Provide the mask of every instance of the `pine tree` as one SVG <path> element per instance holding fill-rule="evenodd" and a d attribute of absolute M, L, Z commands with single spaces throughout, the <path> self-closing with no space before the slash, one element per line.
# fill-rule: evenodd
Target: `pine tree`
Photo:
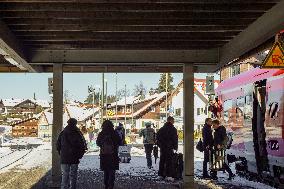
<path fill-rule="evenodd" d="M 156 89 L 158 93 L 165 92 L 166 92 L 166 73 L 162 73 L 160 76 L 159 85 L 158 83 L 158 88 Z M 171 92 L 174 88 L 173 83 L 172 85 L 173 79 L 172 74 L 170 73 L 168 73 L 168 92 Z"/>

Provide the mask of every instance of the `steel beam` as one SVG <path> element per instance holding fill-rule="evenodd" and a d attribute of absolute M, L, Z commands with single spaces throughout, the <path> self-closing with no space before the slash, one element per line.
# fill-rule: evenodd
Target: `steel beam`
<path fill-rule="evenodd" d="M 88 65 L 95 64 L 105 64 L 105 63 L 117 65 L 124 65 L 136 63 L 149 63 L 155 65 L 156 63 L 169 65 L 175 63 L 183 63 L 187 62 L 216 64 L 218 61 L 219 53 L 218 49 L 212 49 L 210 50 L 65 50 L 36 50 L 32 51 L 30 62 L 31 64 L 44 63 L 81 63 L 88 63 Z"/>
<path fill-rule="evenodd" d="M 0 54 L 4 56 L 6 60 L 12 64 L 16 65 L 20 68 L 24 70 L 27 70 L 31 72 L 35 72 L 35 70 L 27 63 L 23 48 L 21 44 L 8 28 L 5 23 L 0 20 Z"/>
<path fill-rule="evenodd" d="M 223 3 L 213 2 L 207 3 L 205 7 L 204 4 L 197 2 L 194 3 L 190 2 L 189 3 L 185 2 L 158 2 L 160 3 L 153 2 L 149 2 L 137 3 L 137 1 L 133 2 L 123 3 L 119 2 L 119 3 L 112 2 L 102 3 L 98 3 L 97 1 L 91 2 L 87 3 L 76 3 L 60 2 L 56 4 L 48 2 L 43 3 L 9 2 L 0 3 L 0 11 L 65 11 L 76 11 L 80 10 L 89 11 L 119 11 L 123 10 L 128 11 L 143 11 L 147 10 L 160 11 L 185 10 L 194 10 L 194 12 L 212 12 L 216 11 L 221 12 L 228 12 L 228 10 L 236 12 L 239 11 L 246 12 L 244 11 L 253 12 L 265 11 L 273 6 L 274 2 L 268 3 L 257 2 L 253 3 L 242 3 L 241 1 L 237 3 L 228 3 L 224 1 Z"/>
<path fill-rule="evenodd" d="M 251 50 L 257 47 L 268 40 L 275 35 L 279 31 L 284 29 L 284 1 L 280 1 L 278 4 L 273 7 L 267 12 L 260 17 L 254 22 L 245 30 L 243 31 L 237 36 L 228 43 L 222 47 L 220 53 L 220 57 L 219 68 L 232 61 L 247 53 Z"/>
<path fill-rule="evenodd" d="M 88 18 L 84 18 L 80 19 L 76 18 L 65 19 L 56 17 L 45 17 L 39 18 L 31 17 L 27 18 L 21 17 L 15 18 L 17 17 L 2 18 L 7 23 L 11 23 L 19 25 L 39 25 L 43 24 L 48 25 L 59 25 L 57 24 L 66 25 L 74 24 L 81 25 L 87 25 L 96 23 L 96 25 L 103 25 L 107 26 L 120 25 L 129 26 L 134 25 L 138 26 L 153 25 L 155 26 L 160 25 L 197 25 L 199 26 L 204 25 L 225 26 L 234 24 L 235 26 L 242 25 L 247 25 L 252 23 L 257 18 L 222 18 L 224 19 L 216 18 L 207 18 L 201 19 L 195 18 L 189 18 L 189 17 L 181 19 L 167 19 L 163 18 L 157 19 L 150 18 L 146 19 L 122 19 L 116 18 L 110 19 Z"/>

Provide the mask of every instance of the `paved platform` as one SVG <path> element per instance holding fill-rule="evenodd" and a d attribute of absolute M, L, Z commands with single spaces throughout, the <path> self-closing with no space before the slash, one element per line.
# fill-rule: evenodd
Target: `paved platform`
<path fill-rule="evenodd" d="M 146 175 L 144 177 L 132 175 L 126 175 L 116 174 L 115 189 L 182 189 L 183 187 L 182 181 L 169 182 L 152 177 L 152 178 Z M 77 188 L 80 189 L 104 189 L 103 180 L 103 173 L 100 171 L 84 170 L 80 170 L 78 175 L 78 179 Z M 30 188 L 33 189 L 49 189 L 48 184 L 50 180 L 50 170 L 40 181 Z M 202 189 L 207 189 L 208 187 L 201 183 L 196 183 L 196 187 Z"/>

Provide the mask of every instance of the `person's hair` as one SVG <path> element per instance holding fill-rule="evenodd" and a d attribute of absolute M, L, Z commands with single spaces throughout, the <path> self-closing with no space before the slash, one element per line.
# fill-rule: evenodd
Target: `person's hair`
<path fill-rule="evenodd" d="M 106 133 L 110 133 L 114 131 L 114 127 L 113 123 L 109 120 L 105 120 L 102 125 L 102 132 Z"/>
<path fill-rule="evenodd" d="M 146 128 L 147 128 L 151 127 L 151 123 L 147 123 L 145 124 Z"/>
<path fill-rule="evenodd" d="M 167 123 L 168 122 L 174 121 L 174 118 L 171 116 L 170 115 L 167 119 Z"/>
<path fill-rule="evenodd" d="M 74 118 L 71 118 L 67 121 L 68 125 L 75 126 L 76 126 L 77 122 L 78 121 Z"/>
<path fill-rule="evenodd" d="M 205 120 L 205 124 L 206 123 L 210 120 L 212 119 L 210 118 L 206 118 Z"/>
<path fill-rule="evenodd" d="M 216 119 L 212 121 L 212 124 L 215 125 L 220 125 L 220 121 Z"/>

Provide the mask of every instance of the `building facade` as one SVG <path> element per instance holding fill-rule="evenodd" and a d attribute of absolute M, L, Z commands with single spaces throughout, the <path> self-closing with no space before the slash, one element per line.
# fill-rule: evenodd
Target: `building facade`
<path fill-rule="evenodd" d="M 34 118 L 31 118 L 17 122 L 11 125 L 12 127 L 12 136 L 15 137 L 38 137 L 38 118 L 32 117 Z"/>

